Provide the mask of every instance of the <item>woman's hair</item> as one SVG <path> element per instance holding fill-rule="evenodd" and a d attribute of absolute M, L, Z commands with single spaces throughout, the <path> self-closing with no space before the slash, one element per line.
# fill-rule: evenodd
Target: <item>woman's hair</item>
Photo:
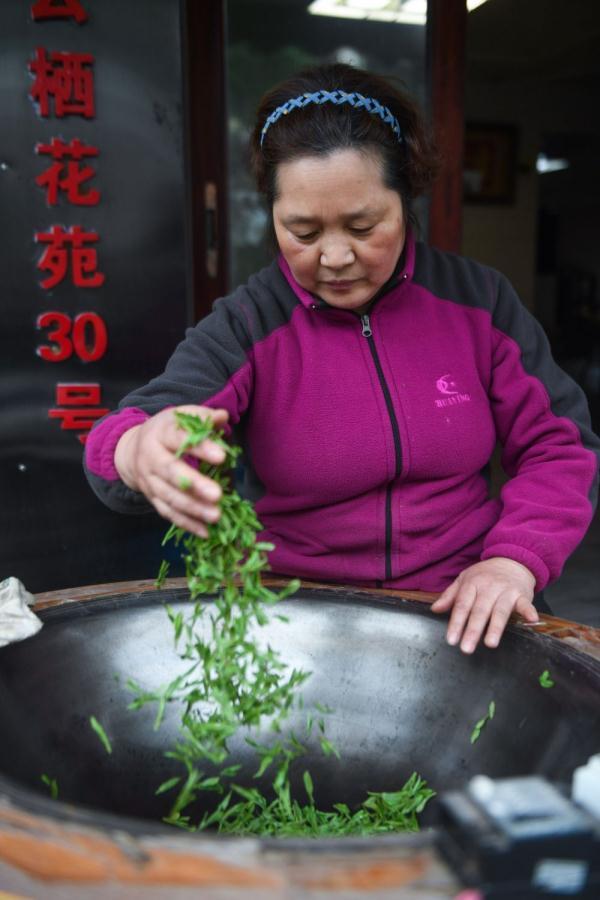
<path fill-rule="evenodd" d="M 318 155 L 325 156 L 339 150 L 350 149 L 379 154 L 383 164 L 383 179 L 386 186 L 400 194 L 407 218 L 412 219 L 411 201 L 429 188 L 439 168 L 438 155 L 429 132 L 415 103 L 401 90 L 382 77 L 348 65 L 336 63 L 320 65 L 302 70 L 268 91 L 259 103 L 255 127 L 250 140 L 251 166 L 259 192 L 265 196 L 270 209 L 277 198 L 277 170 L 279 165 L 302 157 Z M 332 92 L 336 90 L 370 99 L 372 109 L 386 108 L 382 113 L 370 112 L 362 105 L 354 106 L 347 102 L 310 102 L 281 114 L 264 130 L 270 116 L 288 101 L 322 91 Z M 400 126 L 401 141 L 394 128 L 394 118 Z"/>

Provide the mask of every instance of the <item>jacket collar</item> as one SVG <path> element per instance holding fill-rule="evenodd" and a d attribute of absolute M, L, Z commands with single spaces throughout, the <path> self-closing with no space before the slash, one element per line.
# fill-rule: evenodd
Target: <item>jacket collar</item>
<path fill-rule="evenodd" d="M 403 281 L 411 280 L 414 272 L 415 258 L 415 242 L 412 230 L 407 224 L 405 244 L 396 266 L 389 280 L 382 286 L 373 299 L 377 300 L 382 296 L 390 291 Z M 320 309 L 329 308 L 328 304 L 318 296 L 311 293 L 297 283 L 287 262 L 280 252 L 277 262 L 288 283 L 303 306 L 308 309 Z"/>

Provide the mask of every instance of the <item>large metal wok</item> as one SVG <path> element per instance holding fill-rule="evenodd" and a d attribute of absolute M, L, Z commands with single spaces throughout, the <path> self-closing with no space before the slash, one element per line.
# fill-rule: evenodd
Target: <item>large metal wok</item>
<path fill-rule="evenodd" d="M 445 620 L 431 614 L 426 604 L 405 598 L 398 592 L 369 591 L 328 586 L 305 586 L 283 608 L 290 624 L 273 619 L 260 635 L 291 664 L 313 672 L 303 691 L 306 707 L 317 701 L 335 710 L 326 717 L 328 735 L 341 751 L 341 761 L 322 756 L 315 738 L 298 771 L 310 768 L 319 806 L 341 801 L 352 805 L 365 798 L 367 790 L 396 790 L 415 769 L 438 792 L 462 786 L 478 772 L 494 777 L 539 773 L 554 781 L 569 781 L 574 769 L 600 750 L 600 669 L 598 632 L 549 618 L 541 627 L 512 625 L 498 650 L 481 649 L 469 657 L 444 643 Z M 171 708 L 160 731 L 153 731 L 154 707 L 128 711 L 132 695 L 126 684 L 128 677 L 151 689 L 169 681 L 182 665 L 173 648 L 172 630 L 163 606 L 185 609 L 189 602 L 185 588 L 175 586 L 159 591 L 129 584 L 127 590 L 85 600 L 52 596 L 40 605 L 44 628 L 33 638 L 0 651 L 0 861 L 5 833 L 16 814 L 77 826 L 158 839 L 168 833 L 169 846 L 192 838 L 159 823 L 168 808 L 168 798 L 154 796 L 157 785 L 178 771 L 164 755 L 177 737 L 178 709 Z M 240 781 L 251 782 L 257 761 L 242 738 L 232 743 L 232 760 L 244 764 Z M 494 699 L 496 712 L 476 743 L 469 742 L 475 724 Z M 113 745 L 109 756 L 88 722 L 91 715 L 100 720 Z M 58 780 L 59 802 L 49 799 L 41 774 Z M 547 668 L 556 685 L 544 690 L 538 678 Z M 301 733 L 304 719 L 292 716 L 289 727 Z"/>

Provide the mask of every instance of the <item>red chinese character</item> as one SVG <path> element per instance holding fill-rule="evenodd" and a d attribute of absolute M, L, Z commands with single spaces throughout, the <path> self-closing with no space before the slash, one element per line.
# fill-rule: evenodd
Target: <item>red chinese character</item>
<path fill-rule="evenodd" d="M 79 25 L 88 20 L 88 15 L 82 6 L 80 0 L 37 0 L 31 7 L 31 15 L 34 21 L 57 18 L 74 18 Z"/>
<path fill-rule="evenodd" d="M 101 400 L 101 386 L 97 383 L 90 383 L 82 384 L 56 384 L 56 403 L 61 407 L 68 408 L 55 408 L 48 411 L 48 418 L 61 420 L 61 430 L 82 430 L 86 432 L 91 428 L 95 421 L 109 412 L 109 408 L 88 408 L 97 407 Z M 87 437 L 87 433 L 82 433 L 77 436 L 81 443 L 85 444 Z"/>
<path fill-rule="evenodd" d="M 75 286 L 83 288 L 99 287 L 105 282 L 105 275 L 97 271 L 97 253 L 95 248 L 83 246 L 86 244 L 98 242 L 99 236 L 93 232 L 84 232 L 81 226 L 74 226 L 67 230 L 62 227 L 54 224 L 47 233 L 39 232 L 35 234 L 36 241 L 49 244 L 37 263 L 37 268 L 43 271 L 48 271 L 52 274 L 40 283 L 41 287 L 48 290 L 60 283 L 66 276 L 69 266 L 69 249 L 71 249 L 72 282 Z"/>
<path fill-rule="evenodd" d="M 81 159 L 85 156 L 98 156 L 98 149 L 90 145 L 85 145 L 78 138 L 74 139 L 68 144 L 59 139 L 53 137 L 50 144 L 38 144 L 35 151 L 39 154 L 47 154 L 57 161 L 35 179 L 36 183 L 47 190 L 47 204 L 54 207 L 57 203 L 59 189 L 66 192 L 68 201 L 76 205 L 88 206 L 97 205 L 100 198 L 100 191 L 92 189 L 85 192 L 80 190 L 81 185 L 96 174 L 94 169 L 89 166 L 81 166 Z M 71 157 L 68 162 L 63 161 L 65 157 Z"/>
<path fill-rule="evenodd" d="M 56 404 L 67 406 L 85 405 L 96 406 L 100 404 L 101 400 L 101 387 L 99 383 L 60 383 L 56 385 Z"/>
<path fill-rule="evenodd" d="M 95 107 L 93 91 L 93 71 L 86 67 L 93 64 L 95 58 L 90 54 L 55 52 L 49 54 L 51 59 L 47 60 L 45 48 L 37 47 L 36 52 L 36 60 L 29 62 L 29 69 L 35 76 L 35 81 L 29 93 L 35 102 L 39 103 L 39 112 L 42 117 L 49 117 L 50 97 L 54 98 L 54 114 L 59 118 L 68 115 L 80 115 L 92 119 L 95 115 Z"/>

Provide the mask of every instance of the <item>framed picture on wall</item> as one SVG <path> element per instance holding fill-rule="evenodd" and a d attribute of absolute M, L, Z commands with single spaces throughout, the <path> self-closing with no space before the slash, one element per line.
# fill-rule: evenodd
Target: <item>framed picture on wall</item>
<path fill-rule="evenodd" d="M 464 201 L 470 203 L 513 204 L 515 199 L 517 156 L 517 128 L 512 125 L 502 125 L 486 123 L 467 123 L 465 133 L 463 183 L 464 187 Z"/>

